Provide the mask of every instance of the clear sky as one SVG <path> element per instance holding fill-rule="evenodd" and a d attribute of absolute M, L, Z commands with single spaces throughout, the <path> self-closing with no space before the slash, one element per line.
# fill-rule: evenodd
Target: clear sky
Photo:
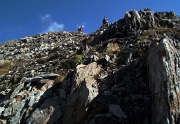
<path fill-rule="evenodd" d="M 52 31 L 58 31 L 62 30 L 69 31 L 77 31 L 78 26 L 83 25 L 85 26 L 83 32 L 88 33 L 94 32 L 96 30 L 101 26 L 103 17 L 107 16 L 109 22 L 113 22 L 120 19 L 124 17 L 125 12 L 134 9 L 138 11 L 145 8 L 152 8 L 153 12 L 160 11 L 168 11 L 172 10 L 180 16 L 180 0 L 0 0 L 0 43 L 10 40 L 13 40 L 28 36 L 37 35 L 35 34 L 42 33 Z"/>

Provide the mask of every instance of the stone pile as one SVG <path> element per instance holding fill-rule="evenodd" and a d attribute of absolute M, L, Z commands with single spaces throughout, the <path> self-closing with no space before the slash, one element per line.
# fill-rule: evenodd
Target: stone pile
<path fill-rule="evenodd" d="M 55 77 L 59 75 L 53 74 L 49 74 L 48 77 L 50 79 L 46 79 L 46 83 L 41 83 L 35 78 L 30 80 L 26 78 L 26 79 L 22 80 L 19 84 L 16 84 L 16 87 L 10 87 L 10 89 L 5 89 L 0 92 L 1 96 L 0 101 L 0 108 L 1 108 L 0 112 L 1 122 L 6 123 L 16 124 L 19 123 L 48 123 L 46 122 L 50 123 L 48 124 L 56 122 L 61 116 L 60 102 L 60 98 L 57 96 L 53 94 L 52 86 L 54 85 L 54 79 L 53 81 L 51 77 Z M 43 80 L 43 78 L 40 79 Z"/>
<path fill-rule="evenodd" d="M 148 62 L 148 58 L 149 52 L 155 50 L 158 45 L 163 43 L 164 39 L 168 38 L 168 43 L 175 47 L 174 49 L 178 50 L 180 45 L 179 40 L 174 37 L 174 31 L 179 32 L 173 29 L 179 27 L 179 17 L 173 12 L 156 12 L 155 15 L 151 9 L 147 8 L 138 12 L 135 9 L 125 13 L 125 17 L 90 34 L 79 33 L 75 32 L 65 32 L 65 31 L 40 34 L 6 42 L 0 45 L 0 123 L 6 124 L 7 123 L 12 124 L 23 123 L 34 124 L 74 124 L 78 123 L 85 124 L 103 123 L 112 124 L 124 123 L 129 124 L 135 124 L 139 123 L 150 124 L 152 119 L 151 110 L 152 99 L 149 91 Z M 155 29 L 159 27 L 169 27 L 165 34 L 162 30 Z M 153 30 L 159 30 L 156 32 Z"/>
<path fill-rule="evenodd" d="M 84 39 L 88 37 L 88 35 L 86 34 L 79 34 L 75 32 L 68 32 L 62 31 L 64 32 L 54 32 L 50 33 L 40 34 L 33 36 L 26 37 L 21 39 L 7 42 L 1 45 L 0 54 L 1 61 L 2 63 L 6 62 L 10 62 L 12 67 L 9 69 L 9 73 L 5 75 L 1 75 L 0 80 L 1 81 L 8 83 L 13 81 L 14 83 L 19 82 L 21 78 L 26 77 L 31 77 L 43 74 L 51 71 L 52 66 L 62 59 L 65 59 L 75 54 L 79 50 L 81 46 L 80 42 Z M 11 78 L 14 77 L 14 79 Z M 60 67 L 55 67 L 58 68 Z"/>

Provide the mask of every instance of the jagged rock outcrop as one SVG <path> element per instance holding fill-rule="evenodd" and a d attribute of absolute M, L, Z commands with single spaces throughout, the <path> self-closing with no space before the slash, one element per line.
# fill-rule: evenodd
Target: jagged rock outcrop
<path fill-rule="evenodd" d="M 148 64 L 149 68 L 149 88 L 151 92 L 152 98 L 152 123 L 174 124 L 176 124 L 180 123 L 180 119 L 179 117 L 180 111 L 179 104 L 180 106 L 179 97 L 179 88 L 180 76 L 179 69 L 180 71 L 179 64 L 180 61 L 179 56 L 179 50 L 175 48 L 175 47 L 172 40 L 166 37 L 159 42 L 160 43 L 155 43 L 154 45 L 149 52 Z"/>
<path fill-rule="evenodd" d="M 91 33 L 94 34 L 96 34 L 97 39 L 101 41 L 107 39 L 114 37 L 121 37 L 119 38 L 130 36 L 137 35 L 141 34 L 141 31 L 152 29 L 160 27 L 167 28 L 179 28 L 180 26 L 180 19 L 177 14 L 176 15 L 173 11 L 167 12 L 158 12 L 154 13 L 151 9 L 147 8 L 144 9 L 139 11 L 134 10 L 134 9 L 128 12 L 126 12 L 124 18 L 109 24 L 109 25 L 105 27 L 103 26 L 99 27 L 101 28 L 95 32 Z"/>
<path fill-rule="evenodd" d="M 173 78 L 173 83 L 178 85 L 178 78 L 179 74 L 178 65 L 178 49 L 180 49 L 179 17 L 173 12 L 158 12 L 154 13 L 151 9 L 147 8 L 139 11 L 133 10 L 126 12 L 124 18 L 114 22 L 101 26 L 99 30 L 90 34 L 74 32 L 65 32 L 65 31 L 40 34 L 6 42 L 0 45 L 0 123 L 54 123 L 58 124 L 67 123 L 79 123 L 83 124 L 106 123 L 119 124 L 117 123 L 136 124 L 147 124 L 156 123 L 158 116 L 163 117 L 158 121 L 166 123 L 164 116 L 161 112 L 168 105 L 166 113 L 170 113 L 168 117 L 171 122 L 178 122 L 178 110 L 176 111 L 172 108 L 178 109 L 178 104 L 177 100 L 179 96 L 173 91 L 178 91 L 178 87 L 171 85 L 171 81 L 162 83 Z M 156 90 L 167 90 L 168 94 L 157 94 Z M 169 89 L 170 85 L 175 90 Z M 164 62 L 168 66 L 162 66 Z M 160 108 L 159 105 L 166 105 Z M 169 84 L 166 88 L 164 84 Z M 170 102 L 161 102 L 164 100 Z M 156 83 L 161 80 L 163 82 Z M 161 99 L 159 95 L 163 96 Z M 158 100 L 162 100 L 157 103 Z M 173 72 L 174 74 L 168 73 Z"/>
<path fill-rule="evenodd" d="M 52 87 L 54 83 L 54 81 L 52 80 L 50 80 L 45 83 L 41 84 L 39 82 L 39 86 L 37 85 L 39 87 L 34 87 L 33 84 L 34 82 L 31 83 L 32 82 L 26 83 L 28 82 L 20 82 L 14 90 L 13 87 L 8 92 L 4 94 L 4 97 L 1 97 L 0 102 L 1 109 L 1 113 L 0 117 L 5 119 L 10 118 L 9 123 L 15 124 L 18 123 L 25 123 L 25 120 L 29 120 L 27 123 L 36 123 L 36 120 L 38 124 L 38 119 L 40 119 L 39 121 L 45 121 L 42 123 L 52 122 L 56 122 L 59 117 L 60 117 L 61 113 L 60 108 L 57 102 L 58 101 L 52 101 L 47 103 L 47 98 L 53 95 Z M 38 107 L 42 101 L 44 101 L 45 99 L 45 102 L 40 106 L 41 107 L 36 109 L 37 105 Z M 56 115 L 57 117 L 55 118 L 54 114 L 57 114 L 57 112 L 59 116 Z M 29 116 L 32 116 L 30 119 L 29 118 Z M 35 82 L 36 83 L 38 84 L 38 82 Z M 2 95 L 2 90 L 1 93 Z"/>
<path fill-rule="evenodd" d="M 63 123 L 65 124 L 69 123 L 68 124 L 80 123 L 84 121 L 88 116 L 88 106 L 95 97 L 97 97 L 98 93 L 98 86 L 97 82 L 95 78 L 99 73 L 101 68 L 96 62 L 94 62 L 88 65 L 79 65 L 76 67 L 76 71 L 74 77 L 70 95 L 67 101 L 68 101 L 67 106 L 65 112 Z"/>

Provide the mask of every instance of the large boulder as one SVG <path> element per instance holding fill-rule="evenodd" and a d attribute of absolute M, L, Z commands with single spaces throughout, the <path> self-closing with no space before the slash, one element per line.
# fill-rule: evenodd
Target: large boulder
<path fill-rule="evenodd" d="M 176 124 L 180 123 L 180 115 L 179 117 L 180 109 L 180 63 L 179 52 L 174 46 L 172 43 L 171 39 L 167 38 L 162 39 L 158 45 L 158 43 L 154 44 L 154 46 L 149 52 L 148 64 L 149 70 L 149 88 L 151 92 L 152 100 L 152 124 Z"/>
<path fill-rule="evenodd" d="M 101 67 L 95 62 L 92 63 L 88 65 L 79 65 L 76 67 L 76 71 L 74 75 L 74 79 L 71 90 L 70 96 L 68 100 L 67 107 L 65 111 L 65 113 L 63 123 L 66 124 L 70 124 L 79 123 L 85 120 L 87 117 L 88 106 L 91 102 L 98 94 L 98 90 L 97 83 L 95 77 L 100 71 Z"/>
<path fill-rule="evenodd" d="M 54 122 L 58 122 L 56 121 L 60 118 L 61 114 L 60 106 L 58 105 L 56 101 L 52 101 L 52 99 L 49 99 L 45 100 L 43 104 L 38 108 L 34 111 L 29 119 L 28 118 L 26 123 L 29 124 L 53 124 Z"/>

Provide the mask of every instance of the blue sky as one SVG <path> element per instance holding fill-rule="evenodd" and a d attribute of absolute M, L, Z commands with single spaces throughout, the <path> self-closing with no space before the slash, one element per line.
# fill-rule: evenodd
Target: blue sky
<path fill-rule="evenodd" d="M 172 10 L 180 16 L 180 7 L 179 9 L 180 1 L 178 0 L 0 0 L 0 43 L 11 40 L 13 40 L 28 36 L 37 35 L 35 34 L 42 33 L 52 31 L 58 31 L 62 30 L 69 31 L 77 31 L 78 26 L 83 25 L 85 26 L 83 32 L 87 33 L 91 33 L 97 29 L 101 26 L 103 17 L 107 15 L 109 22 L 113 22 L 120 19 L 124 17 L 124 13 L 132 9 L 139 10 L 146 8 L 151 8 L 154 12 L 159 11 L 168 11 Z"/>

